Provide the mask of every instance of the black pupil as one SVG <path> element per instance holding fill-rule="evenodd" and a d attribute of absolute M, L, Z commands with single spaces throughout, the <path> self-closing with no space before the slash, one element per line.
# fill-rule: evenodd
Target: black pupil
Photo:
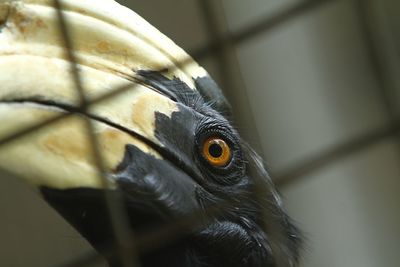
<path fill-rule="evenodd" d="M 217 158 L 221 157 L 223 152 L 223 151 L 222 147 L 218 144 L 211 144 L 209 148 L 209 153 L 212 157 Z"/>

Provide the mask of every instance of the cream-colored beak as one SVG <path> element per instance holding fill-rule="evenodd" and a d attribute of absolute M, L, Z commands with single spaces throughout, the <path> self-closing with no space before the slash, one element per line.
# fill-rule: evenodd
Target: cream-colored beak
<path fill-rule="evenodd" d="M 72 38 L 85 94 L 89 101 L 108 93 L 114 89 L 124 86 L 130 89 L 113 97 L 91 105 L 89 109 L 100 151 L 106 166 L 106 171 L 111 173 L 122 159 L 126 144 L 133 144 L 143 151 L 158 156 L 154 150 L 128 133 L 131 130 L 162 147 L 154 135 L 155 112 L 160 112 L 169 116 L 177 109 L 176 103 L 148 87 L 136 82 L 136 71 L 169 69 L 168 76 L 176 76 L 194 89 L 193 78 L 205 76 L 206 72 L 170 40 L 132 11 L 111 0 L 70 0 L 61 1 L 68 28 Z M 20 1 L 0 0 L 0 139 L 55 116 L 69 112 L 65 107 L 78 108 L 79 99 L 72 77 L 70 62 L 66 59 L 63 38 L 59 30 L 57 13 L 51 0 L 30 0 Z M 85 115 L 71 114 L 65 118 L 0 147 L 0 168 L 16 174 L 39 186 L 50 186 L 58 189 L 80 187 L 101 187 L 102 183 L 98 176 L 84 122 Z"/>

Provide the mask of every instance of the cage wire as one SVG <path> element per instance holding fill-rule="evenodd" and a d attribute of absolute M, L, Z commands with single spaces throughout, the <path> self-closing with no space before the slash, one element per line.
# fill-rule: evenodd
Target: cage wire
<path fill-rule="evenodd" d="M 392 137 L 400 138 L 400 124 L 394 113 L 394 108 L 391 104 L 388 85 L 383 74 L 383 67 L 378 55 L 378 48 L 374 41 L 374 34 L 370 24 L 370 1 L 360 0 L 347 0 L 353 2 L 356 8 L 365 43 L 367 44 L 370 63 L 373 67 L 379 81 L 381 98 L 387 110 L 387 114 L 390 119 L 390 124 L 383 128 L 375 130 L 321 152 L 311 158 L 305 160 L 296 166 L 281 173 L 271 175 L 275 178 L 277 186 L 281 188 L 296 182 L 322 167 L 383 140 Z M 266 15 L 256 23 L 236 32 L 227 32 L 221 33 L 217 30 L 220 26 L 214 12 L 215 3 L 210 0 L 198 0 L 199 7 L 209 36 L 212 41 L 198 49 L 188 53 L 197 61 L 211 55 L 216 56 L 222 79 L 222 88 L 227 88 L 231 83 L 231 68 L 224 67 L 229 58 L 235 56 L 232 50 L 238 45 L 248 41 L 289 21 L 308 14 L 338 0 L 307 0 L 298 2 L 272 15 Z M 124 267 L 141 266 L 138 257 L 138 251 L 149 251 L 157 248 L 156 244 L 165 244 L 178 238 L 184 229 L 190 229 L 196 226 L 200 213 L 196 211 L 173 222 L 164 226 L 139 233 L 133 233 L 128 226 L 127 217 L 122 204 L 116 196 L 105 191 L 105 197 L 112 226 L 117 245 L 117 248 L 109 248 L 110 253 L 116 250 Z M 84 91 L 82 81 L 74 51 L 74 45 L 69 32 L 68 23 L 62 12 L 62 1 L 54 0 L 54 7 L 56 8 L 59 25 L 59 30 L 65 50 L 66 56 L 70 63 L 71 75 L 75 89 L 79 97 L 80 105 L 74 113 L 68 113 L 54 116 L 35 125 L 21 129 L 5 137 L 0 140 L 0 148 L 11 142 L 18 142 L 19 138 L 29 135 L 40 129 L 47 127 L 74 114 L 86 114 L 91 106 L 116 96 L 128 90 L 134 90 L 134 87 L 127 85 L 115 88 L 104 94 L 88 101 Z M 90 140 L 91 149 L 96 163 L 98 175 L 106 189 L 109 186 L 105 175 L 102 157 L 98 147 L 98 142 L 93 132 L 93 125 L 88 117 L 82 116 L 85 121 L 85 131 Z M 98 261 L 103 257 L 94 251 L 90 251 L 61 264 L 57 267 L 87 266 Z M 207 208 L 208 218 L 229 206 L 229 201 L 224 202 Z M 169 70 L 184 65 L 186 61 L 176 62 L 176 66 L 170 66 Z M 136 137 L 140 138 L 139 134 L 131 133 Z M 254 192 L 256 199 L 258 192 Z M 225 95 L 230 93 L 225 90 Z"/>

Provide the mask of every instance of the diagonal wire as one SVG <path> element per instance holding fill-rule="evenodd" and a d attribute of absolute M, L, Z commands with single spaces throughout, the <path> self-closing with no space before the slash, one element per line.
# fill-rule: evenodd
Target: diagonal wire
<path fill-rule="evenodd" d="M 161 228 L 158 228 L 137 236 L 137 244 L 141 251 L 150 249 L 152 250 L 156 249 L 155 244 L 159 246 L 165 242 L 170 242 L 178 238 L 179 234 L 183 234 L 183 229 L 197 227 L 200 217 L 204 217 L 204 210 L 199 210 L 172 223 Z M 231 37 L 223 39 L 218 39 L 218 45 L 209 48 L 205 50 L 204 54 L 208 54 L 211 51 L 220 51 L 226 46 L 226 42 L 241 41 L 244 36 L 254 36 L 256 32 L 261 33 L 257 28 L 257 31 L 245 31 L 233 38 Z M 211 6 L 204 2 L 199 1 L 203 8 L 203 11 L 206 16 L 212 14 Z M 67 264 L 62 266 L 80 266 L 80 264 L 86 262 L 88 258 L 87 255 L 82 255 L 83 262 L 73 262 L 69 265 Z M 294 9 L 287 13 L 284 13 L 284 18 L 288 14 L 293 14 L 293 10 L 295 10 L 294 14 L 305 7 L 303 6 Z M 278 24 L 279 21 L 283 21 L 279 15 L 279 19 L 273 20 L 273 23 L 267 23 L 268 27 Z M 215 212 L 220 212 L 224 205 L 219 205 L 216 207 L 212 207 Z M 200 49 L 199 53 L 194 53 L 195 57 L 203 54 Z M 227 205 L 231 205 L 230 201 L 227 200 L 222 204 Z M 224 77 L 229 78 L 229 73 L 225 73 Z M 209 27 L 214 27 L 209 20 Z M 220 57 L 221 64 L 224 60 L 223 57 Z M 323 1 L 309 1 L 314 3 Z M 207 219 L 211 219 L 209 212 Z M 94 258 L 99 257 L 97 254 L 97 256 L 93 255 Z M 214 36 L 218 33 L 213 32 Z M 258 195 L 259 191 L 254 193 Z M 210 20 L 210 17 L 205 18 Z"/>
<path fill-rule="evenodd" d="M 304 1 L 305 5 L 297 5 L 289 9 L 285 12 L 279 13 L 273 16 L 270 16 L 266 19 L 238 33 L 223 37 L 223 42 L 226 42 L 228 39 L 233 41 L 236 44 L 243 42 L 262 33 L 263 32 L 277 26 L 294 17 L 299 15 L 312 8 L 329 1 L 327 0 L 322 0 L 318 1 Z M 62 115 L 53 117 L 50 120 L 44 121 L 34 126 L 28 127 L 16 133 L 12 137 L 9 136 L 0 140 L 0 146 L 4 144 L 33 132 L 39 128 L 44 127 L 72 114 L 64 114 Z M 197 59 L 205 57 L 219 50 L 220 43 L 216 43 L 214 42 L 199 50 L 193 52 L 192 55 Z M 89 102 L 81 101 L 84 104 L 82 108 L 87 109 L 92 104 L 114 96 L 129 89 L 129 87 L 121 87 L 94 100 Z M 76 72 L 74 72 L 76 76 L 74 78 L 75 82 L 80 82 L 79 74 L 76 68 L 76 64 L 72 64 Z M 59 9 L 60 21 L 61 25 L 62 13 Z M 67 35 L 67 31 L 64 31 L 64 39 Z M 81 88 L 81 84 L 77 84 L 77 89 Z M 101 160 L 98 161 L 100 168 L 101 166 Z M 73 50 L 71 49 L 66 51 L 69 53 Z M 71 52 L 72 57 L 73 60 L 75 56 Z M 97 149 L 94 144 L 94 149 Z M 57 0 L 56 3 L 60 4 Z M 69 61 L 74 62 L 74 60 Z"/>
<path fill-rule="evenodd" d="M 346 142 L 316 156 L 307 162 L 302 164 L 303 167 L 299 166 L 297 171 L 294 169 L 286 174 L 276 175 L 278 181 L 276 182 L 280 188 L 290 185 L 292 181 L 284 181 L 290 177 L 306 179 L 306 175 L 338 160 L 367 148 L 384 140 L 392 137 L 396 135 L 400 132 L 400 120 L 396 127 L 388 127 L 376 130 L 362 137 L 358 137 L 353 140 Z M 149 251 L 153 248 L 155 244 L 165 245 L 179 238 L 178 234 L 182 234 L 182 229 L 189 230 L 191 226 L 194 227 L 193 222 L 204 218 L 204 214 L 210 214 L 205 219 L 205 223 L 216 212 L 222 208 L 230 207 L 228 202 L 220 202 L 201 211 L 195 211 L 190 214 L 183 216 L 176 221 L 156 229 L 149 229 L 136 236 L 137 247 L 142 251 Z M 55 265 L 55 267 L 76 267 L 91 266 L 99 261 L 103 256 L 93 251 L 89 251 L 75 257 L 69 261 L 59 265 Z M 323 162 L 313 166 L 309 166 L 312 162 L 322 160 Z M 108 248 L 105 253 L 114 251 L 114 248 Z M 15 176 L 15 174 L 10 173 L 10 175 Z M 329 157 L 331 159 L 323 159 Z"/>
<path fill-rule="evenodd" d="M 279 174 L 273 175 L 276 179 L 275 184 L 280 188 L 288 186 L 303 179 L 306 179 L 306 176 L 316 171 L 345 157 L 358 152 L 388 138 L 397 137 L 400 133 L 400 121 L 396 121 L 395 123 L 391 123 L 389 126 L 369 132 L 369 133 L 357 137 L 352 140 L 337 145 L 332 148 L 325 151 L 321 152 L 296 166 Z"/>
<path fill-rule="evenodd" d="M 136 242 L 138 250 L 142 253 L 147 253 L 164 247 L 169 245 L 183 237 L 189 232 L 197 231 L 199 226 L 200 227 L 215 220 L 215 216 L 221 215 L 221 211 L 234 206 L 229 199 L 225 199 L 217 203 L 214 203 L 204 208 L 201 208 L 184 215 L 156 228 L 145 228 L 138 232 L 136 236 Z M 73 259 L 69 262 L 56 266 L 57 267 L 79 267 L 94 263 L 103 256 L 89 251 Z M 109 247 L 104 249 L 106 255 L 108 254 L 112 254 L 115 248 Z M 240 197 L 240 193 L 236 196 Z"/>
<path fill-rule="evenodd" d="M 307 173 L 311 172 L 347 155 L 369 146 L 385 138 L 390 137 L 399 132 L 399 124 L 395 127 L 390 127 L 373 132 L 363 137 L 357 138 L 356 139 L 338 146 L 319 155 L 307 162 L 302 164 L 296 168 L 287 172 L 287 173 L 279 175 L 278 185 L 283 186 L 300 177 L 303 177 Z M 231 39 L 241 42 L 245 36 L 254 36 L 260 33 L 260 29 L 252 31 L 242 32 Z M 193 54 L 202 55 L 208 54 L 202 51 L 217 51 L 213 49 L 199 51 Z M 308 3 L 326 2 L 328 1 L 308 1 Z M 263 25 L 275 25 L 272 23 L 267 23 Z M 214 44 L 213 47 L 217 47 Z M 69 264 L 64 266 L 70 266 Z"/>
<path fill-rule="evenodd" d="M 373 131 L 363 136 L 358 137 L 319 154 L 284 174 L 278 175 L 276 183 L 280 189 L 300 179 L 305 179 L 306 175 L 338 160 L 367 148 L 384 140 L 395 136 L 400 133 L 400 120 L 396 125 L 387 127 Z M 183 234 L 184 230 L 190 230 L 197 225 L 201 218 L 204 223 L 212 219 L 212 216 L 218 214 L 222 209 L 230 207 L 232 204 L 229 200 L 225 200 L 217 204 L 208 207 L 204 210 L 198 210 L 191 213 L 192 214 L 185 215 L 171 223 L 160 227 L 156 229 L 150 229 L 137 236 L 137 247 L 143 252 L 147 252 L 159 248 L 176 240 Z M 96 262 L 102 256 L 91 252 L 87 252 L 72 260 L 57 267 L 80 267 L 90 263 Z M 109 248 L 110 253 L 113 249 Z"/>
<path fill-rule="evenodd" d="M 105 190 L 105 196 L 111 224 L 118 250 L 118 255 L 123 267 L 139 266 L 135 248 L 130 228 L 128 226 L 128 221 L 123 206 L 109 190 Z M 59 29 L 66 49 L 67 57 L 69 61 L 75 88 L 79 97 L 81 109 L 85 112 L 87 111 L 87 101 L 82 84 L 82 78 L 79 73 L 77 61 L 74 52 L 73 44 L 71 39 L 70 32 L 68 31 L 66 19 L 63 13 L 61 4 L 59 0 L 54 0 L 54 3 L 57 13 L 59 25 Z M 98 172 L 98 176 L 101 180 L 104 188 L 106 189 L 110 188 L 108 179 L 106 178 L 105 173 L 106 173 L 102 157 L 100 153 L 98 141 L 96 136 L 94 133 L 94 126 L 88 117 L 84 116 L 84 120 L 86 125 L 86 131 L 89 139 L 92 152 Z"/>
<path fill-rule="evenodd" d="M 395 106 L 393 102 L 393 93 L 396 89 L 391 82 L 388 81 L 388 77 L 386 72 L 387 68 L 384 63 L 378 50 L 377 38 L 374 34 L 373 29 L 375 22 L 372 16 L 372 1 L 364 0 L 354 0 L 354 4 L 360 27 L 363 39 L 367 49 L 367 55 L 371 66 L 375 74 L 378 85 L 378 92 L 381 97 L 381 101 L 386 110 L 386 113 L 389 121 L 395 125 L 398 117 Z M 400 149 L 400 135 L 397 136 L 397 148 Z"/>
<path fill-rule="evenodd" d="M 353 6 L 357 16 L 364 43 L 366 47 L 369 63 L 376 77 L 378 86 L 377 87 L 381 102 L 385 108 L 389 123 L 387 127 L 373 131 L 349 141 L 335 146 L 334 148 L 324 151 L 292 168 L 287 170 L 280 174 L 275 175 L 278 186 L 283 187 L 291 185 L 299 180 L 304 179 L 306 175 L 311 173 L 348 155 L 354 153 L 378 142 L 386 138 L 395 138 L 398 150 L 400 147 L 400 122 L 393 106 L 390 93 L 395 90 L 387 79 L 385 72 L 385 67 L 381 61 L 378 49 L 374 39 L 373 27 L 373 21 L 370 17 L 371 7 L 372 1 L 362 0 L 353 0 Z"/>
<path fill-rule="evenodd" d="M 68 260 L 61 264 L 57 265 L 57 267 L 76 267 L 91 266 L 94 264 L 98 264 L 102 262 L 102 256 L 100 256 L 97 252 L 92 250 L 81 254 L 82 255 L 75 256 L 72 260 Z"/>
<path fill-rule="evenodd" d="M 239 118 L 245 120 L 251 128 L 251 134 L 254 144 L 260 144 L 260 136 L 255 121 L 253 112 L 251 110 L 249 100 L 245 83 L 241 74 L 240 68 L 235 49 L 234 38 L 231 38 L 224 41 L 219 30 L 221 28 L 227 28 L 227 23 L 223 21 L 218 20 L 217 10 L 219 6 L 214 6 L 218 4 L 222 5 L 221 1 L 209 0 L 198 0 L 198 3 L 201 8 L 204 23 L 207 25 L 209 37 L 222 43 L 219 51 L 216 55 L 217 66 L 222 76 L 222 81 L 225 86 L 225 89 L 230 88 L 226 92 L 232 92 L 242 90 L 242 95 L 240 96 L 241 108 L 234 109 L 234 114 L 240 113 L 244 115 Z M 252 194 L 255 200 L 261 203 L 261 199 L 266 197 L 261 184 L 261 180 L 254 179 L 255 184 L 252 190 Z M 268 222 L 268 215 L 266 210 L 261 209 L 260 214 L 261 221 Z M 225 11 L 219 10 L 218 11 L 223 16 Z M 263 154 L 262 149 L 259 149 L 258 153 Z M 240 93 L 236 93 L 237 96 Z"/>
<path fill-rule="evenodd" d="M 220 47 L 224 45 L 225 41 L 234 42 L 238 44 L 247 40 L 246 38 L 252 38 L 261 34 L 265 31 L 270 30 L 294 18 L 288 15 L 293 14 L 296 16 L 300 15 L 309 10 L 304 7 L 306 7 L 310 9 L 315 8 L 325 3 L 330 2 L 337 1 L 339 0 L 308 0 L 282 11 L 272 15 L 265 16 L 266 18 L 237 33 L 228 34 L 222 37 L 220 41 L 210 43 L 201 48 L 200 48 L 189 53 L 197 60 L 203 59 L 211 55 L 220 50 Z M 32 126 L 28 126 L 0 139 L 0 146 L 32 133 L 37 130 L 50 125 L 70 115 L 71 114 L 65 114 L 61 115 L 58 115 L 38 123 Z M 87 108 L 89 106 L 111 98 L 131 89 L 133 90 L 132 86 L 120 86 L 110 90 L 111 91 L 105 94 L 86 102 Z M 180 67 L 179 65 L 174 64 L 165 68 L 165 71 L 170 71 Z M 190 61 L 190 59 L 186 59 L 181 62 L 181 66 Z"/>
<path fill-rule="evenodd" d="M 281 11 L 270 17 L 260 21 L 243 30 L 236 33 L 231 36 L 233 44 L 239 44 L 257 36 L 264 32 L 272 29 L 298 17 L 308 12 L 316 11 L 316 8 L 320 8 L 329 3 L 338 2 L 338 0 L 307 0 L 303 1 L 300 1 L 292 5 L 288 8 Z"/>
<path fill-rule="evenodd" d="M 214 54 L 214 61 L 216 65 L 218 73 L 221 79 L 221 87 L 230 103 L 233 108 L 233 115 L 235 119 L 232 123 L 238 122 L 239 125 L 234 125 L 239 131 L 244 139 L 250 142 L 253 147 L 259 148 L 260 140 L 259 133 L 250 104 L 248 94 L 241 70 L 234 43 L 234 39 L 224 37 L 229 31 L 229 26 L 225 14 L 222 1 L 218 0 L 197 0 L 203 18 L 202 21 L 206 26 L 209 39 L 219 43 L 219 48 Z M 258 153 L 262 155 L 264 152 L 258 149 Z"/>
<path fill-rule="evenodd" d="M 272 15 L 265 15 L 264 18 L 241 30 L 231 33 L 227 33 L 216 40 L 207 44 L 203 47 L 190 53 L 195 59 L 199 59 L 211 54 L 218 52 L 225 43 L 230 43 L 234 45 L 239 45 L 250 40 L 287 22 L 316 9 L 317 8 L 322 7 L 326 4 L 340 1 L 338 0 L 303 0 L 305 1 L 300 1 Z"/>
<path fill-rule="evenodd" d="M 5 136 L 0 139 L 0 148 L 5 145 L 18 139 L 27 136 L 36 131 L 51 125 L 58 122 L 63 119 L 68 118 L 76 113 L 62 113 L 64 114 L 55 115 L 48 119 L 42 121 L 31 126 L 25 127 Z M 94 98 L 86 104 L 88 110 L 92 105 L 97 104 L 101 102 L 117 96 L 129 90 L 132 90 L 132 84 L 128 84 L 126 85 L 118 86 L 110 91 Z M 85 114 L 81 107 L 76 108 L 76 112 L 79 113 Z"/>

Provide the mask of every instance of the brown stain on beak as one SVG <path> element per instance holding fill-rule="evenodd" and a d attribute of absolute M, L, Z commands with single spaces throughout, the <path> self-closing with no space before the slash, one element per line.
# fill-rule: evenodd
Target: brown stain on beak
<path fill-rule="evenodd" d="M 85 130 L 82 126 L 81 129 L 76 129 L 76 127 L 67 127 L 61 126 L 56 129 L 50 133 L 44 138 L 43 143 L 44 148 L 56 156 L 61 157 L 68 161 L 77 163 L 82 164 L 94 165 L 94 161 L 92 156 L 92 152 L 88 138 L 85 134 Z"/>
<path fill-rule="evenodd" d="M 104 41 L 100 41 L 102 42 L 97 43 L 96 47 L 98 51 L 98 52 L 103 53 L 109 53 L 111 50 L 111 46 L 108 42 Z"/>
<path fill-rule="evenodd" d="M 44 148 L 52 154 L 62 158 L 66 161 L 68 161 L 77 165 L 86 165 L 93 168 L 97 168 L 95 162 L 93 155 L 93 150 L 89 141 L 86 129 L 81 124 L 79 128 L 73 124 L 71 125 L 64 125 L 53 131 L 44 138 L 42 143 Z M 106 126 L 102 126 L 101 128 L 96 129 L 95 136 L 96 140 L 106 171 L 113 172 L 122 160 L 125 152 L 125 146 L 129 144 L 135 145 L 144 152 L 156 155 L 157 153 L 143 143 L 134 138 L 128 134 L 117 129 Z"/>
<path fill-rule="evenodd" d="M 11 16 L 13 20 L 13 24 L 15 25 L 19 32 L 25 35 L 29 34 L 31 35 L 35 34 L 38 30 L 42 29 L 47 28 L 47 26 L 43 20 L 36 16 L 32 13 L 28 13 L 27 11 L 18 9 L 18 7 L 14 6 L 11 10 L 14 14 L 15 15 Z"/>

